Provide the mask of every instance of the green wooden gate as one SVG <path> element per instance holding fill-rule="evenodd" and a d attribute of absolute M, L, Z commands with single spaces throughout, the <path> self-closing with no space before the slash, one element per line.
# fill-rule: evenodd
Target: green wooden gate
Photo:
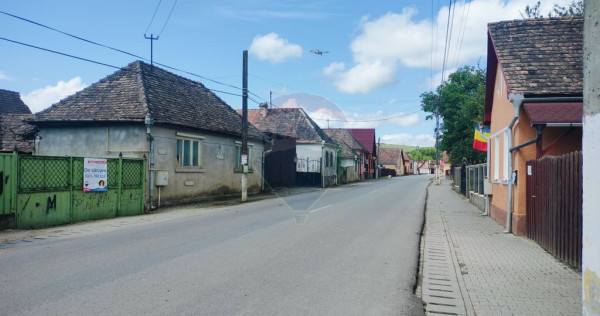
<path fill-rule="evenodd" d="M 16 228 L 34 228 L 51 226 L 81 221 L 115 217 L 120 216 L 142 214 L 144 209 L 145 187 L 145 159 L 135 159 L 111 158 L 107 159 L 107 178 L 108 190 L 104 192 L 83 192 L 83 157 L 57 157 L 20 155 L 14 154 L 0 154 L 0 173 L 3 177 L 5 184 L 0 195 L 0 215 L 14 215 Z"/>

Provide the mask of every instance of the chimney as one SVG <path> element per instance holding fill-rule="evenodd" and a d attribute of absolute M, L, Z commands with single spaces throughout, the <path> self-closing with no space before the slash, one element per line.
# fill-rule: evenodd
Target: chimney
<path fill-rule="evenodd" d="M 263 103 L 259 104 L 260 111 L 261 117 L 265 118 L 267 116 L 268 112 L 268 103 L 264 102 L 266 103 Z"/>

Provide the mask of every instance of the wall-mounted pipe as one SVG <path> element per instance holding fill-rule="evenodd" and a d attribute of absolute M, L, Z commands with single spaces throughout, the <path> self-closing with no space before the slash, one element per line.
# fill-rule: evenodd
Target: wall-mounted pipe
<path fill-rule="evenodd" d="M 531 144 L 537 143 L 541 138 L 542 134 L 542 132 L 545 126 L 541 124 L 536 124 L 537 133 L 535 138 L 531 140 L 516 146 L 510 148 L 510 151 L 511 153 L 519 149 L 527 146 Z"/>
<path fill-rule="evenodd" d="M 506 215 L 506 226 L 505 233 L 512 233 L 512 210 L 513 190 L 512 167 L 512 151 L 509 151 L 508 158 L 507 156 L 509 169 L 508 172 L 508 199 Z M 519 115 L 519 111 L 524 99 L 523 94 L 514 94 L 510 93 L 509 96 L 509 101 L 513 104 L 514 110 L 513 117 L 507 127 L 508 129 L 507 138 L 508 136 L 508 146 L 512 146 L 512 129 L 515 124 L 517 120 Z"/>

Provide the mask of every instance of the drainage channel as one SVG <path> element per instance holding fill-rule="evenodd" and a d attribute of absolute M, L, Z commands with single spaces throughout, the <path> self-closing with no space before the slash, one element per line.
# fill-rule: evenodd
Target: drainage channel
<path fill-rule="evenodd" d="M 474 315 L 473 309 L 470 303 L 465 303 L 461 289 L 461 282 L 459 281 L 457 271 L 460 273 L 460 269 L 458 263 L 450 245 L 444 223 L 440 205 L 434 205 L 434 207 L 428 207 L 426 214 L 426 225 L 423 234 L 421 249 L 421 283 L 418 290 L 421 298 L 424 303 L 426 315 Z"/>

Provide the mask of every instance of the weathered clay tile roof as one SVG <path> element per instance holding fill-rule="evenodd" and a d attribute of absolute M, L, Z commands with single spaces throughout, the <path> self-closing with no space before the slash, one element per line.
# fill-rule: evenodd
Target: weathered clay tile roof
<path fill-rule="evenodd" d="M 350 128 L 352 129 L 347 129 L 353 137 L 354 137 L 371 153 L 376 157 L 375 129 L 371 129 L 365 128 L 362 129 L 358 128 Z"/>
<path fill-rule="evenodd" d="M 306 113 L 302 108 L 277 108 L 268 110 L 266 118 L 262 116 L 260 110 L 252 109 L 248 110 L 248 121 L 257 128 L 262 131 L 296 138 L 298 143 L 320 143 L 323 139 L 327 143 L 332 144 L 336 144 Z M 241 114 L 241 110 L 238 110 L 238 114 Z"/>
<path fill-rule="evenodd" d="M 25 104 L 20 97 L 19 93 L 12 91 L 0 89 L 0 114 L 31 114 L 30 109 Z"/>
<path fill-rule="evenodd" d="M 150 115 L 154 120 L 154 124 L 160 124 L 180 126 L 238 136 L 241 135 L 241 117 L 227 104 L 202 84 L 188 79 L 140 61 L 136 61 L 77 93 L 64 99 L 45 110 L 37 114 L 33 122 L 38 123 L 52 122 L 64 124 L 70 122 L 98 122 L 115 121 L 138 122 L 143 123 L 146 115 Z M 249 137 L 262 138 L 262 133 L 253 126 L 248 126 L 248 133 Z"/>
<path fill-rule="evenodd" d="M 337 144 L 341 146 L 342 150 L 341 157 L 346 158 L 353 158 L 357 155 L 360 155 L 361 152 L 366 152 L 366 149 L 345 129 L 324 129 L 325 133 L 334 140 Z"/>
<path fill-rule="evenodd" d="M 401 153 L 399 148 L 379 148 L 379 153 L 378 160 L 379 158 L 379 163 L 385 165 L 397 165 L 400 161 L 400 159 Z"/>
<path fill-rule="evenodd" d="M 37 130 L 35 126 L 29 124 L 22 119 L 34 116 L 31 114 L 0 114 L 0 152 L 12 152 L 16 147 L 18 152 L 23 153 L 32 153 L 34 146 L 34 141 Z"/>
<path fill-rule="evenodd" d="M 583 115 L 583 107 L 582 103 L 526 103 L 524 106 L 525 110 L 531 121 L 531 124 L 565 123 L 581 123 Z"/>
<path fill-rule="evenodd" d="M 514 93 L 522 93 L 526 95 L 582 95 L 583 89 L 583 17 L 570 17 L 568 18 L 554 18 L 527 20 L 506 21 L 488 24 L 488 27 L 492 45 L 498 60 L 502 67 L 509 90 Z"/>

